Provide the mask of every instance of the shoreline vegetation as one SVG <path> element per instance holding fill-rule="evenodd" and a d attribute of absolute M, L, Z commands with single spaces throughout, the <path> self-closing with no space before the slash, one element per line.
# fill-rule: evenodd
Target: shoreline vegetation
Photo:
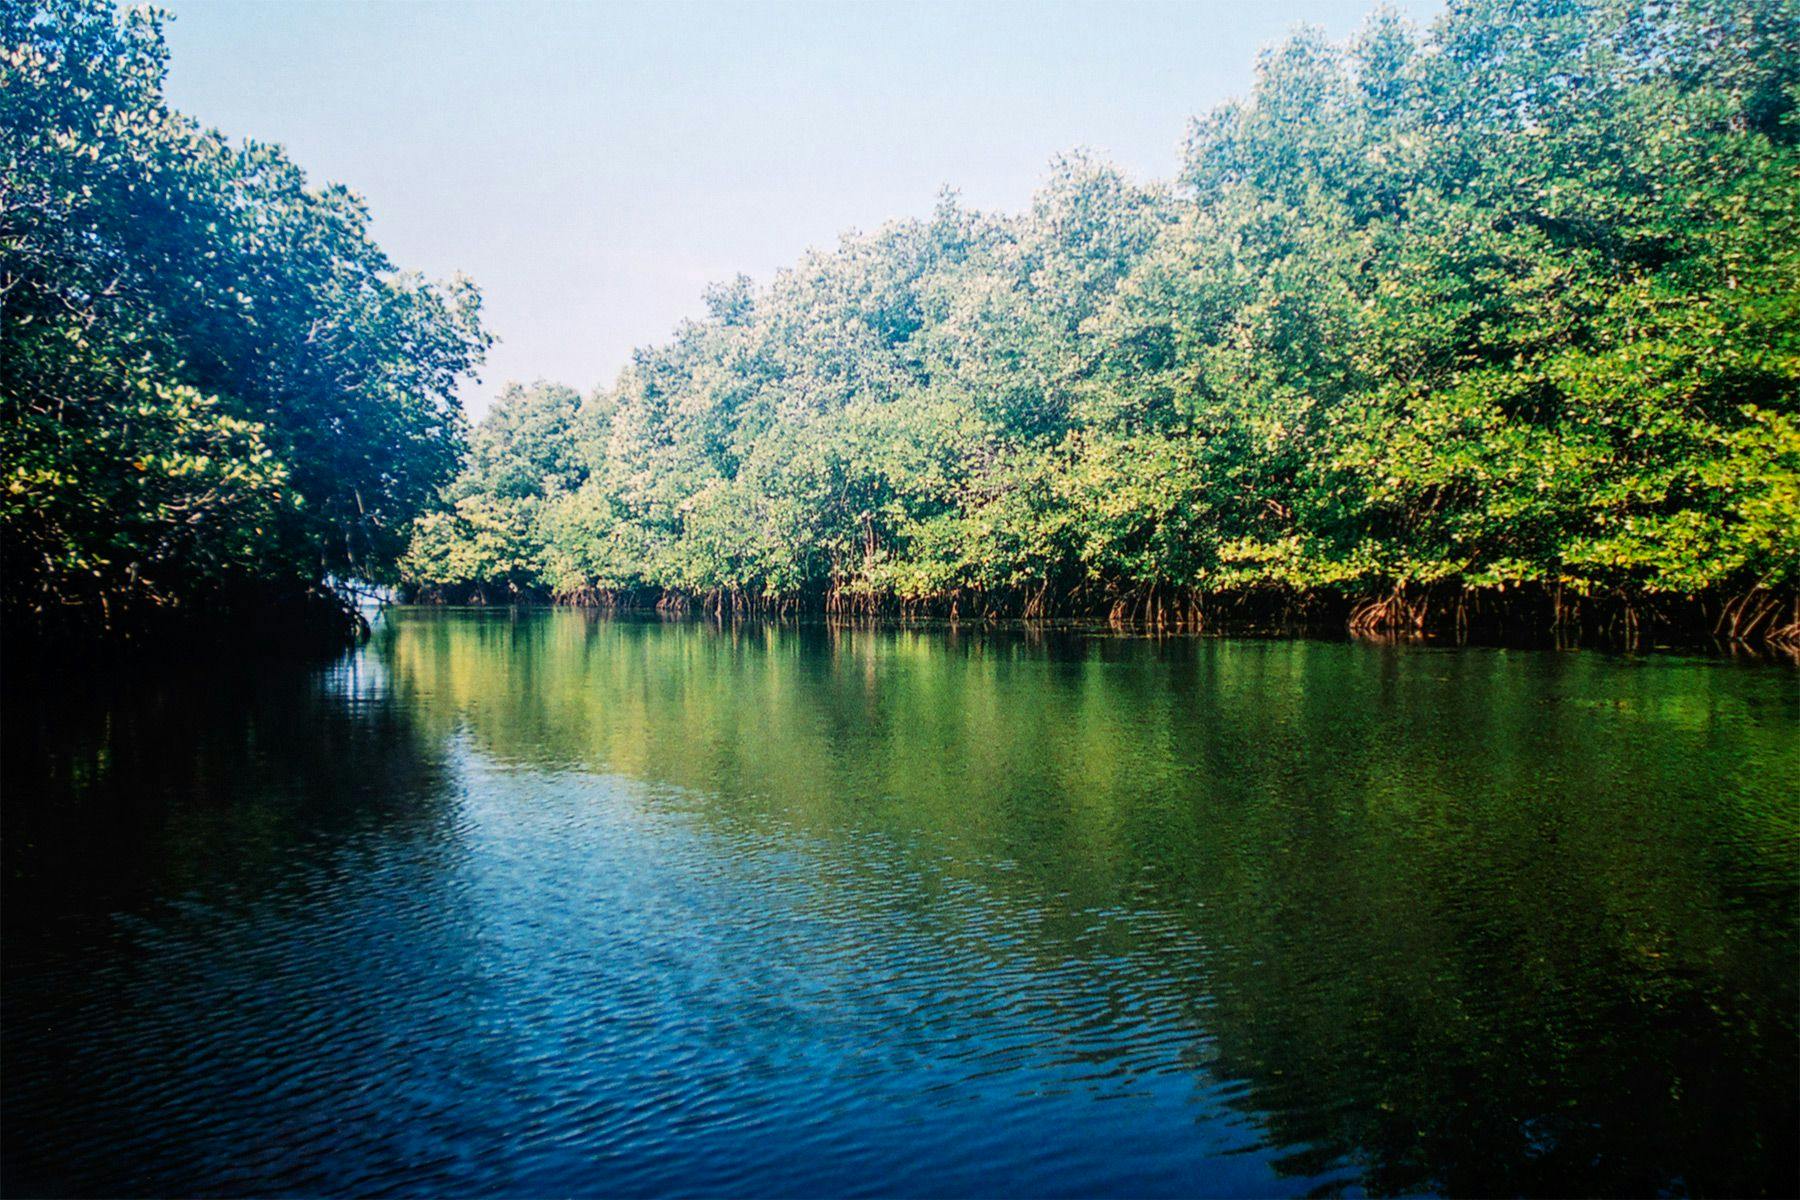
<path fill-rule="evenodd" d="M 679 612 L 1088 619 L 1160 628 L 1332 628 L 1367 633 L 1557 634 L 1800 643 L 1800 123 L 1800 12 L 1790 3 L 1571 3 L 1457 3 L 1427 32 L 1380 12 L 1346 45 L 1304 31 L 1262 56 L 1252 95 L 1193 122 L 1179 180 L 1143 186 L 1084 154 L 1062 158 L 1025 214 L 974 213 L 947 193 L 929 219 L 896 222 L 809 257 L 759 290 L 743 279 L 708 293 L 710 315 L 639 355 L 615 386 L 586 397 L 552 383 L 510 390 L 481 425 L 447 511 L 423 518 L 401 570 L 412 600 L 541 600 Z"/>
<path fill-rule="evenodd" d="M 473 287 L 400 277 L 369 239 L 362 204 L 340 188 L 313 189 L 274 147 L 229 145 L 161 106 L 162 42 L 155 18 L 72 0 L 34 8 L 7 1 L 3 453 L 11 477 L 0 499 L 9 629 L 145 629 L 164 614 L 237 613 L 347 577 L 395 587 L 412 603 L 545 602 L 681 614 L 1099 621 L 1154 629 L 1718 641 L 1800 649 L 1800 10 L 1792 0 L 1468 0 L 1422 30 L 1383 10 L 1341 45 L 1305 29 L 1262 55 L 1251 95 L 1192 121 L 1178 179 L 1140 184 L 1085 152 L 1061 157 L 1025 213 L 984 214 L 944 192 L 932 215 L 849 236 L 757 287 L 745 276 L 707 290 L 707 315 L 638 353 L 614 385 L 586 395 L 553 382 L 511 386 L 471 432 L 453 397 L 486 348 Z"/>
<path fill-rule="evenodd" d="M 100 0 L 0 0 L 0 549 L 0 601 L 10 650 L 206 642 L 344 645 L 366 629 L 349 592 L 332 580 L 388 577 L 418 515 L 432 507 L 464 456 L 467 429 L 455 388 L 481 361 L 489 340 L 479 322 L 479 295 L 464 279 L 438 285 L 398 272 L 371 238 L 364 202 L 340 185 L 312 186 L 278 146 L 231 142 L 167 107 L 162 96 L 167 60 L 161 13 Z"/>
<path fill-rule="evenodd" d="M 403 588 L 396 597 L 401 605 L 449 609 L 575 609 L 607 615 L 677 619 L 786 621 L 815 619 L 843 625 L 983 624 L 1041 628 L 1106 628 L 1154 634 L 1352 638 L 1525 646 L 1593 644 L 1628 648 L 1668 647 L 1769 648 L 1800 661 L 1800 644 L 1791 627 L 1800 615 L 1794 597 L 1759 591 L 1719 600 L 1712 597 L 1659 597 L 1642 608 L 1621 596 L 1575 598 L 1527 588 L 1514 595 L 1442 591 L 1369 599 L 1333 592 L 1208 594 L 1195 591 L 1113 599 L 1107 609 L 1081 607 L 1079 599 L 1029 614 L 1005 597 L 954 595 L 911 602 L 865 595 L 848 604 L 825 597 L 756 598 L 713 591 L 699 595 L 651 590 L 558 596 L 525 588 L 501 588 L 479 585 Z"/>

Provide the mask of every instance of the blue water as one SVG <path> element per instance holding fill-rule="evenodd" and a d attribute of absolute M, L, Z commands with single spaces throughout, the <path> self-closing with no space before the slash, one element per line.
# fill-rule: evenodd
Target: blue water
<path fill-rule="evenodd" d="M 1791 668 L 1598 655 L 1329 645 L 608 622 L 577 614 L 398 613 L 368 646 L 329 668 L 262 667 L 112 684 L 8 708 L 3 1104 L 5 1193 L 1264 1195 L 1340 1192 L 1777 1193 L 1796 1184 L 1796 846 L 1800 700 Z"/>

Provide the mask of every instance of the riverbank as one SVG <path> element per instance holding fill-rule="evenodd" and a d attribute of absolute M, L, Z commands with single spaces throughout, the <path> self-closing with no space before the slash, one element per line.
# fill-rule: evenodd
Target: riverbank
<path fill-rule="evenodd" d="M 665 589 L 585 590 L 563 595 L 505 583 L 403 588 L 399 598 L 406 603 L 440 606 L 549 605 L 682 616 L 835 617 L 880 620 L 1067 622 L 1177 632 L 1292 636 L 1343 635 L 1414 637 L 1483 642 L 1564 642 L 1586 640 L 1609 644 L 1736 645 L 1800 655 L 1800 593 L 1757 588 L 1731 595 L 1671 596 L 1581 595 L 1567 589 L 1528 586 L 1509 589 L 1402 589 L 1379 595 L 1265 590 L 1209 593 L 1194 589 L 1163 587 L 1076 593 L 1051 601 L 1046 593 L 957 593 L 917 600 L 840 590 L 774 598 L 721 589 L 696 593 Z"/>
<path fill-rule="evenodd" d="M 356 595 L 325 584 L 244 583 L 197 592 L 176 603 L 158 604 L 146 602 L 115 609 L 97 604 L 8 609 L 0 617 L 0 641 L 8 671 L 61 670 L 71 661 L 86 664 L 115 660 L 203 659 L 230 655 L 284 656 L 315 659 L 337 655 L 365 640 L 371 629 Z"/>

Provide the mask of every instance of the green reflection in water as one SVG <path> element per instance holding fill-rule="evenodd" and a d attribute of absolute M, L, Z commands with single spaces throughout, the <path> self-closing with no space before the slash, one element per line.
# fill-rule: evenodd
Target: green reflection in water
<path fill-rule="evenodd" d="M 1796 865 L 1800 835 L 1800 694 L 1791 671 L 1688 659 L 1290 642 L 1150 641 L 1060 635 L 635 623 L 564 613 L 396 614 L 373 648 L 414 717 L 439 737 L 466 730 L 484 755 L 524 767 L 604 772 L 685 790 L 697 818 L 835 848 L 847 863 L 870 838 L 902 849 L 924 891 L 974 885 L 1034 915 L 1020 935 L 1048 967 L 1071 956 L 1134 955 L 1184 990 L 1208 1048 L 1180 1065 L 1243 1085 L 1236 1100 L 1301 1175 L 1348 1160 L 1371 1191 L 1781 1193 L 1796 1186 Z"/>

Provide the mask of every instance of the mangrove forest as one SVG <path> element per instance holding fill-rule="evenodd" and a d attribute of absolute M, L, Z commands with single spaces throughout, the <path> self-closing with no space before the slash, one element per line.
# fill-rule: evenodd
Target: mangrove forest
<path fill-rule="evenodd" d="M 1190 627 L 1329 625 L 1373 632 L 1599 630 L 1795 643 L 1800 633 L 1800 27 L 1792 0 L 1470 0 L 1421 29 L 1379 10 L 1343 45 L 1303 30 L 1263 53 L 1248 97 L 1192 119 L 1178 178 L 1138 182 L 1083 151 L 1058 159 L 1027 212 L 974 212 L 946 189 L 932 215 L 846 236 L 758 286 L 745 276 L 710 288 L 698 318 L 590 395 L 549 381 L 510 387 L 471 433 L 456 398 L 487 346 L 474 285 L 400 274 L 370 238 L 366 206 L 342 186 L 315 187 L 277 146 L 230 142 L 166 106 L 160 17 L 95 0 L 5 0 L 3 36 L 0 501 L 6 623 L 15 630 L 140 632 L 199 615 L 342 610 L 343 580 L 399 586 L 408 598 L 456 603 L 534 600 L 683 611 L 1095 618 Z"/>
<path fill-rule="evenodd" d="M 707 293 L 708 311 L 591 396 L 549 383 L 511 389 L 474 433 L 470 462 L 416 531 L 399 571 L 414 596 L 456 602 L 529 598 L 702 610 L 1107 618 L 1156 624 L 1327 622 L 1367 630 L 1530 628 L 1670 629 L 1739 639 L 1800 638 L 1800 21 L 1791 2 L 1457 4 L 1426 32 L 1379 12 L 1344 46 L 1304 32 L 1264 54 L 1249 98 L 1193 120 L 1179 179 L 1141 183 L 1080 152 L 1058 160 L 1027 213 L 971 212 L 947 191 L 932 216 L 846 237 L 759 287 L 742 278 Z"/>

